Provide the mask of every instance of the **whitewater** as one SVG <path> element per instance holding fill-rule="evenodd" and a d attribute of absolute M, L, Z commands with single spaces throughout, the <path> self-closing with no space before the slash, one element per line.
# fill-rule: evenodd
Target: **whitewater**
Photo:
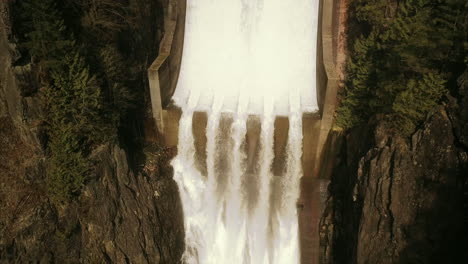
<path fill-rule="evenodd" d="M 299 196 L 299 182 L 302 175 L 302 116 L 304 112 L 313 112 L 317 110 L 315 60 L 316 53 L 318 0 L 188 0 L 182 65 L 176 90 L 173 97 L 174 103 L 182 109 L 182 115 L 179 122 L 178 153 L 172 162 L 175 180 L 178 186 L 183 207 L 185 236 L 185 250 L 182 261 L 191 264 L 229 263 L 238 264 L 290 264 L 299 263 L 299 249 L 298 226 L 296 203 Z M 287 116 L 289 123 L 288 136 L 283 168 L 278 175 L 273 174 L 275 120 L 276 116 Z M 192 115 L 196 112 L 207 112 L 205 156 L 196 151 Z M 252 128 L 258 128 L 258 133 L 254 133 Z"/>

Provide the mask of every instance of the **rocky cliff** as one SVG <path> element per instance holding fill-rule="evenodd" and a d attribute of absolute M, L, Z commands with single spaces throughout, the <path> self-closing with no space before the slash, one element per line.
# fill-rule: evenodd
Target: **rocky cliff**
<path fill-rule="evenodd" d="M 178 263 L 183 249 L 183 233 L 182 212 L 175 182 L 171 179 L 171 170 L 167 165 L 170 155 L 152 157 L 145 155 L 146 162 L 141 163 L 139 167 L 131 166 L 129 160 L 134 160 L 126 149 L 118 145 L 109 144 L 98 147 L 91 155 L 94 164 L 92 176 L 86 183 L 79 198 L 74 202 L 64 205 L 55 205 L 49 200 L 44 182 L 46 151 L 44 147 L 45 135 L 42 128 L 43 101 L 39 93 L 27 92 L 35 89 L 36 84 L 32 81 L 34 72 L 31 65 L 13 66 L 20 57 L 11 30 L 9 12 L 9 1 L 0 1 L 0 207 L 0 263 Z"/>
<path fill-rule="evenodd" d="M 357 128 L 347 133 L 341 146 L 329 187 L 329 195 L 324 215 L 321 221 L 321 242 L 322 263 L 466 263 L 467 257 L 466 215 L 468 164 L 468 91 L 465 74 L 460 80 L 460 88 L 453 96 L 449 95 L 444 105 L 439 107 L 430 114 L 422 127 L 409 138 L 394 136 L 376 121 L 365 127 Z"/>

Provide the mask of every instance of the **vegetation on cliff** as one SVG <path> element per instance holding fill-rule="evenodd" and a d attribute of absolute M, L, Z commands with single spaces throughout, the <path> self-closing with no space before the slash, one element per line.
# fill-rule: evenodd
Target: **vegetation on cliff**
<path fill-rule="evenodd" d="M 125 4 L 107 0 L 67 1 L 41 0 L 23 0 L 15 4 L 15 28 L 22 54 L 29 55 L 32 63 L 39 66 L 38 82 L 41 88 L 39 92 L 44 96 L 46 109 L 44 119 L 47 129 L 47 184 L 50 196 L 56 202 L 67 202 L 77 196 L 92 168 L 88 155 L 98 145 L 107 142 L 116 142 L 124 129 L 128 113 L 132 111 L 142 111 L 136 108 L 136 100 L 142 101 L 145 84 L 141 82 L 140 74 L 146 72 L 145 62 L 147 53 L 131 52 L 128 48 L 156 42 L 135 29 L 142 1 L 131 1 Z"/>
<path fill-rule="evenodd" d="M 456 79 L 464 71 L 466 60 L 465 54 L 467 25 L 466 2 L 462 0 L 407 0 L 403 1 L 365 0 L 352 0 L 349 7 L 348 49 L 349 53 L 346 69 L 345 89 L 336 121 L 341 127 L 348 128 L 366 121 L 373 115 L 383 116 L 388 126 L 404 135 L 412 133 L 429 111 L 439 104 L 444 94 L 450 91 L 450 87 L 456 87 Z"/>

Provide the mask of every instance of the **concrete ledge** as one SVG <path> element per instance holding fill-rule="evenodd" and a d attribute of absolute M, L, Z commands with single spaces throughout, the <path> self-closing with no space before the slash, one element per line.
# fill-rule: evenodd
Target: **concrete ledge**
<path fill-rule="evenodd" d="M 182 55 L 184 27 L 185 27 L 185 16 L 186 0 L 169 0 L 167 9 L 164 13 L 164 35 L 159 47 L 159 52 L 157 57 L 148 69 L 148 77 L 150 89 L 151 104 L 153 116 L 159 133 L 162 134 L 164 130 L 163 106 L 167 104 L 175 89 L 179 73 Z"/>
<path fill-rule="evenodd" d="M 319 9 L 319 15 L 317 51 L 317 99 L 319 107 L 320 123 L 314 127 L 308 128 L 304 135 L 312 134 L 316 137 L 315 144 L 310 146 L 303 144 L 304 152 L 311 151 L 310 160 L 304 166 L 304 176 L 301 182 L 301 195 L 299 201 L 301 205 L 299 213 L 300 244 L 301 250 L 301 263 L 314 264 L 320 263 L 320 247 L 319 226 L 324 200 L 320 197 L 325 197 L 327 192 L 328 181 L 321 179 L 319 172 L 321 169 L 322 154 L 326 145 L 327 139 L 333 123 L 335 109 L 336 105 L 338 86 L 338 79 L 336 71 L 336 66 L 334 62 L 334 54 L 336 50 L 333 39 L 335 27 L 333 25 L 335 20 L 334 15 L 340 12 L 333 12 L 335 8 L 340 6 L 335 4 L 341 0 L 320 0 Z"/>
<path fill-rule="evenodd" d="M 333 36 L 337 34 L 333 31 L 337 28 L 333 25 L 336 20 L 333 16 L 339 12 L 334 12 L 334 8 L 340 6 L 337 4 L 340 0 L 320 0 L 319 24 L 317 64 L 317 95 L 321 118 L 320 130 L 318 131 L 319 135 L 314 163 L 314 175 L 317 176 L 320 168 L 320 162 L 324 147 L 333 122 L 337 99 L 338 83 L 338 78 L 334 61 L 334 53 L 336 53 L 336 46 L 334 45 Z"/>

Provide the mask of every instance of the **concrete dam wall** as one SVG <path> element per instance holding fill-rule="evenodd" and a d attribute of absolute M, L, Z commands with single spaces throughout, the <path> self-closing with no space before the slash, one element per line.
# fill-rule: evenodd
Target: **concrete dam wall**
<path fill-rule="evenodd" d="M 321 168 L 320 163 L 333 121 L 338 85 L 338 80 L 335 67 L 337 29 L 339 22 L 336 15 L 341 0 L 321 0 L 319 3 L 317 41 L 316 72 L 316 93 L 318 108 L 317 113 L 305 113 L 302 117 L 302 164 L 303 176 L 301 182 L 301 195 L 298 202 L 299 210 L 298 215 L 299 223 L 301 263 L 319 263 L 319 246 L 318 223 L 321 213 L 321 194 L 326 193 L 327 180 L 319 177 Z M 182 110 L 171 104 L 171 98 L 176 88 L 180 70 L 183 51 L 186 13 L 186 0 L 169 0 L 170 4 L 165 13 L 165 33 L 159 49 L 159 55 L 148 71 L 148 76 L 150 83 L 153 118 L 166 146 L 173 147 L 177 146 L 179 142 L 179 122 L 182 116 Z M 275 118 L 274 123 L 273 147 L 274 157 L 272 169 L 274 175 L 279 175 L 284 168 L 284 160 L 287 150 L 288 135 L 290 131 L 288 118 L 280 116 Z M 191 130 L 194 138 L 195 152 L 205 160 L 208 141 L 207 134 L 209 118 L 206 112 L 200 111 L 194 111 Z M 259 128 L 252 122 L 247 121 L 246 141 L 247 147 L 247 152 L 257 153 L 262 136 Z M 256 115 L 248 115 L 247 120 L 254 120 Z M 205 161 L 203 166 L 204 170 L 208 169 Z"/>
<path fill-rule="evenodd" d="M 339 21 L 337 20 L 341 0 L 320 0 L 317 44 L 317 70 L 316 74 L 317 86 L 317 99 L 319 110 L 317 114 L 308 114 L 304 116 L 304 133 L 305 137 L 303 158 L 305 166 L 304 170 L 306 176 L 318 173 L 319 167 L 314 165 L 319 161 L 333 121 L 333 117 L 336 105 L 336 100 L 338 85 L 338 80 L 335 61 Z M 171 105 L 171 99 L 176 87 L 179 75 L 183 51 L 185 22 L 186 0 L 168 0 L 170 4 L 168 10 L 165 10 L 165 33 L 159 49 L 159 55 L 148 70 L 153 117 L 156 122 L 157 129 L 162 135 L 167 146 L 177 146 L 178 123 L 180 116 L 180 109 Z M 277 133 L 282 134 L 287 133 L 287 127 L 281 125 L 281 121 L 277 121 Z M 306 136 L 313 135 L 313 139 Z"/>

